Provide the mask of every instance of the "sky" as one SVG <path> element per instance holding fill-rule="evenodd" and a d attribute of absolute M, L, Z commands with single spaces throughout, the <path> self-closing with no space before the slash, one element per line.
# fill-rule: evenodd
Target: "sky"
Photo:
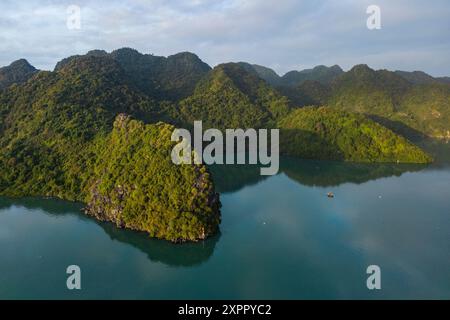
<path fill-rule="evenodd" d="M 422 70 L 434 76 L 450 76 L 450 0 L 309 0 L 103 0 L 92 1 L 84 0 L 41 1 L 33 0 L 0 0 L 0 67 L 20 58 L 24 58 L 39 69 L 52 70 L 57 62 L 65 57 L 76 54 L 83 54 L 92 49 L 103 49 L 109 52 L 120 47 L 132 47 L 144 53 L 166 56 L 183 51 L 191 51 L 212 66 L 225 62 L 242 61 L 259 64 L 272 68 L 281 75 L 291 70 L 299 70 L 319 65 L 340 65 L 345 71 L 357 64 L 364 63 L 375 69 L 403 70 L 407 71 Z M 372 30 L 367 27 L 366 22 L 370 15 L 366 11 L 369 5 L 376 5 L 380 8 L 381 28 Z M 80 8 L 80 28 L 67 28 L 67 20 L 71 18 L 68 8 L 74 5 Z"/>

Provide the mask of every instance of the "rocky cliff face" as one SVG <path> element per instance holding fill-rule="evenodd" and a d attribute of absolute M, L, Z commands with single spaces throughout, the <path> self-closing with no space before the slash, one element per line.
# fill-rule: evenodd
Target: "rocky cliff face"
<path fill-rule="evenodd" d="M 176 242 L 203 240 L 217 231 L 220 220 L 220 201 L 207 168 L 203 165 L 176 165 L 172 163 L 170 155 L 174 143 L 170 139 L 174 127 L 163 123 L 152 125 L 145 125 L 141 122 L 132 119 L 121 113 L 116 119 L 112 133 L 98 144 L 100 147 L 95 151 L 98 161 L 93 170 L 95 174 L 88 187 L 87 204 L 84 212 L 102 221 L 110 221 L 121 227 L 147 232 L 152 236 Z"/>

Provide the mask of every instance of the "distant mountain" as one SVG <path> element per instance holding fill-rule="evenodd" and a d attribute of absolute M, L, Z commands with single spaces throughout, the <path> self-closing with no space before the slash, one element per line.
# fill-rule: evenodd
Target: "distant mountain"
<path fill-rule="evenodd" d="M 329 84 L 338 76 L 344 72 L 338 65 L 328 67 L 321 65 L 315 67 L 311 69 L 307 69 L 299 71 L 290 71 L 281 77 L 272 69 L 260 65 L 245 63 L 247 62 L 239 62 L 238 64 L 248 71 L 251 72 L 255 72 L 258 76 L 266 81 L 273 86 L 278 87 L 296 87 L 307 81 L 316 81 L 322 84 Z"/>
<path fill-rule="evenodd" d="M 393 72 L 386 70 L 374 70 L 364 64 L 355 66 L 350 70 L 336 77 L 330 84 L 325 84 L 314 81 L 306 81 L 296 86 L 278 86 L 278 91 L 289 98 L 291 107 L 299 107 L 311 105 L 315 106 L 326 105 L 348 111 L 363 113 L 369 116 L 374 120 L 402 135 L 413 140 L 418 140 L 427 136 L 435 138 L 450 138 L 450 86 L 441 79 L 434 78 L 423 72 L 405 72 L 399 71 Z"/>
<path fill-rule="evenodd" d="M 92 56 L 106 58 L 110 58 L 118 62 L 128 76 L 133 82 L 135 86 L 148 95 L 157 100 L 170 100 L 175 101 L 189 96 L 193 91 L 197 83 L 211 68 L 194 54 L 187 52 L 180 53 L 167 57 L 156 56 L 149 54 L 141 54 L 137 50 L 129 48 L 124 48 L 113 51 L 109 54 L 101 50 L 96 50 L 88 52 L 85 56 Z M 61 68 L 71 60 L 80 58 L 80 56 L 72 56 L 61 61 L 55 66 L 55 71 Z"/>
<path fill-rule="evenodd" d="M 239 62 L 238 64 L 245 69 L 250 72 L 256 72 L 256 73 L 259 77 L 263 79 L 273 86 L 277 86 L 280 85 L 281 77 L 273 70 L 269 68 L 259 65 L 255 64 L 251 64 L 244 62 Z"/>
<path fill-rule="evenodd" d="M 408 72 L 402 71 L 396 71 L 394 72 L 410 82 L 414 84 L 425 84 L 442 83 L 446 83 L 450 84 L 450 77 L 433 77 L 425 72 L 419 71 Z"/>
<path fill-rule="evenodd" d="M 307 69 L 300 71 L 290 71 L 281 77 L 273 70 L 269 68 L 255 64 L 251 64 L 244 62 L 237 63 L 240 67 L 264 80 L 275 88 L 279 92 L 290 99 L 289 104 L 292 107 L 296 107 L 310 105 L 320 105 L 325 103 L 330 94 L 330 90 L 329 85 L 337 76 L 343 73 L 342 69 L 337 65 L 330 67 L 322 66 L 318 66 L 312 69 Z"/>
<path fill-rule="evenodd" d="M 379 71 L 372 70 L 366 65 L 355 65 L 351 70 L 345 72 L 338 76 L 330 83 L 326 84 L 315 81 L 307 80 L 296 86 L 285 86 L 279 87 L 280 91 L 288 97 L 296 107 L 312 105 L 318 106 L 328 104 L 353 111 L 364 112 L 369 109 L 374 112 L 378 109 L 385 111 L 394 109 L 394 101 L 398 93 L 403 93 L 410 88 L 412 84 L 399 75 L 385 70 Z M 370 98 L 373 94 L 374 98 Z"/>
<path fill-rule="evenodd" d="M 280 81 L 280 85 L 287 86 L 297 86 L 301 84 L 305 81 L 310 80 L 319 82 L 323 84 L 330 84 L 335 78 L 344 73 L 344 71 L 337 65 L 329 67 L 321 65 L 315 67 L 312 69 L 307 69 L 300 71 L 291 71 L 282 76 Z"/>
<path fill-rule="evenodd" d="M 345 72 L 338 66 L 336 65 L 331 67 L 321 66 L 317 66 L 312 69 L 307 69 L 300 71 L 290 71 L 280 78 L 276 85 L 277 90 L 290 99 L 290 107 L 297 107 L 313 105 L 322 105 L 326 103 L 330 95 L 330 84 L 338 77 Z"/>
<path fill-rule="evenodd" d="M 428 74 L 424 72 L 420 71 L 407 72 L 405 71 L 396 71 L 394 72 L 403 78 L 414 84 L 424 84 L 435 83 L 439 81 Z"/>
<path fill-rule="evenodd" d="M 314 106 L 320 106 L 326 104 L 331 94 L 331 90 L 330 87 L 317 81 L 307 80 L 296 86 L 283 86 L 277 87 L 277 90 L 284 95 L 289 98 L 291 107 Z"/>
<path fill-rule="evenodd" d="M 267 124 L 288 113 L 288 100 L 280 94 L 264 80 L 263 80 L 254 72 L 237 63 L 225 63 L 217 66 L 204 77 L 198 84 L 192 96 L 185 99 L 180 102 L 180 111 L 186 122 L 191 123 L 195 120 L 203 120 L 205 126 L 217 127 L 217 128 L 260 127 Z"/>
<path fill-rule="evenodd" d="M 434 83 L 415 86 L 408 91 L 403 97 L 396 113 L 389 119 L 400 122 L 424 134 L 433 138 L 440 138 L 450 139 L 450 85 L 441 83 Z"/>
<path fill-rule="evenodd" d="M 368 112 L 383 115 L 387 115 L 395 111 L 401 96 L 412 87 L 411 83 L 395 73 L 384 70 L 375 71 L 366 65 L 355 65 L 352 69 L 338 77 L 332 84 L 332 95 L 327 104 L 348 110 L 360 112 Z"/>
<path fill-rule="evenodd" d="M 450 137 L 450 86 L 436 82 L 425 84 L 415 84 L 408 81 L 397 73 L 385 70 L 376 71 L 365 65 L 358 65 L 336 79 L 331 86 L 331 97 L 327 100 L 328 105 L 344 110 L 360 112 L 370 115 L 379 122 L 395 131 L 415 140 L 423 135 L 440 138 L 445 137 Z"/>
<path fill-rule="evenodd" d="M 0 68 L 0 90 L 8 87 L 13 84 L 19 84 L 25 82 L 36 73 L 39 71 L 27 62 L 24 58 L 19 60 L 15 61 L 8 66 Z"/>
<path fill-rule="evenodd" d="M 54 69 L 54 71 L 58 71 L 74 60 L 85 57 L 108 57 L 108 53 L 106 51 L 102 50 L 92 50 L 83 55 L 75 55 L 65 58 L 58 62 L 57 63 Z"/>
<path fill-rule="evenodd" d="M 444 83 L 450 84 L 450 77 L 438 77 L 436 78 L 439 82 Z"/>
<path fill-rule="evenodd" d="M 265 80 L 270 84 L 276 86 L 280 85 L 281 78 L 273 69 L 262 66 L 260 65 L 254 64 L 252 65 L 254 69 L 261 78 Z"/>

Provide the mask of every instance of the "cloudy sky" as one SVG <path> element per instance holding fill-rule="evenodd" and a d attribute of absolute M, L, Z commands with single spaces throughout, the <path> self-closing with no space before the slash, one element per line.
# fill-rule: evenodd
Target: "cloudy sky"
<path fill-rule="evenodd" d="M 41 69 L 52 69 L 58 60 L 70 55 L 84 53 L 92 49 L 103 49 L 109 51 L 122 47 L 133 47 L 144 53 L 150 53 L 167 56 L 181 51 L 191 51 L 212 66 L 222 62 L 243 61 L 265 65 L 271 67 L 281 74 L 290 70 L 307 68 L 320 64 L 330 65 L 338 64 L 345 69 L 363 62 L 376 69 L 423 70 L 435 76 L 450 75 L 450 0 L 316 0 L 312 1 L 292 0 L 111 0 L 98 1 L 78 0 L 59 1 L 40 0 L 0 0 L 0 67 L 20 58 L 26 58 L 32 64 Z M 368 5 L 377 4 L 381 10 L 381 30 L 369 30 L 366 25 Z M 68 29 L 67 24 L 68 15 L 67 9 L 72 4 L 81 8 L 81 29 Z"/>

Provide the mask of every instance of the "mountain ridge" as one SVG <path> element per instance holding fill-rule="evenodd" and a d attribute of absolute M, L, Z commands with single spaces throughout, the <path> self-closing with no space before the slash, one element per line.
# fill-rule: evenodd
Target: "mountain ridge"
<path fill-rule="evenodd" d="M 2 67 L 0 69 L 0 90 L 4 89 L 14 84 L 18 84 L 26 82 L 26 81 L 39 71 L 34 67 L 25 59 L 20 59 L 13 62 L 8 66 Z"/>
<path fill-rule="evenodd" d="M 145 56 L 130 48 L 116 50 L 109 54 L 100 50 L 63 60 L 53 71 L 34 72 L 27 80 L 9 86 L 0 93 L 0 194 L 10 196 L 44 196 L 84 202 L 86 213 L 100 220 L 111 221 L 118 226 L 147 232 L 150 236 L 177 242 L 201 240 L 216 232 L 220 221 L 220 200 L 215 191 L 214 182 L 206 165 L 177 166 L 171 162 L 171 150 L 175 144 L 170 138 L 175 126 L 188 128 L 196 120 L 204 120 L 204 127 L 227 128 L 281 128 L 280 145 L 282 153 L 309 158 L 369 162 L 398 162 L 427 163 L 433 160 L 426 153 L 389 129 L 366 116 L 363 107 L 360 114 L 352 111 L 353 104 L 341 103 L 342 111 L 335 107 L 297 108 L 276 88 L 260 77 L 254 69 L 238 63 L 221 64 L 212 69 L 194 55 L 186 52 L 167 57 Z M 382 98 L 403 90 L 421 90 L 420 88 L 387 71 L 375 71 L 360 64 L 349 74 L 343 73 L 339 81 L 333 81 L 332 86 L 341 86 L 344 93 L 355 94 L 352 79 L 357 78 L 357 92 L 362 96 L 371 88 L 380 90 Z M 313 103 L 321 103 L 322 96 L 329 94 L 328 86 L 308 79 L 299 86 Z M 447 85 L 428 84 L 427 94 L 445 99 Z M 409 105 L 422 104 L 420 95 L 412 94 L 407 97 L 395 97 L 395 102 L 408 98 Z M 428 107 L 437 108 L 445 101 L 437 99 Z M 30 69 L 22 60 L 18 64 Z M 353 97 L 343 95 L 349 102 Z"/>
<path fill-rule="evenodd" d="M 56 64 L 54 71 L 57 71 L 72 60 L 79 59 L 84 56 L 93 56 L 103 58 L 109 58 L 117 61 L 137 87 L 153 98 L 159 100 L 167 99 L 174 100 L 185 98 L 193 92 L 196 83 L 212 68 L 205 63 L 195 54 L 188 52 L 181 52 L 166 57 L 149 54 L 143 54 L 136 50 L 131 48 L 120 48 L 108 53 L 102 50 L 92 50 L 84 55 L 77 55 L 66 58 Z"/>

